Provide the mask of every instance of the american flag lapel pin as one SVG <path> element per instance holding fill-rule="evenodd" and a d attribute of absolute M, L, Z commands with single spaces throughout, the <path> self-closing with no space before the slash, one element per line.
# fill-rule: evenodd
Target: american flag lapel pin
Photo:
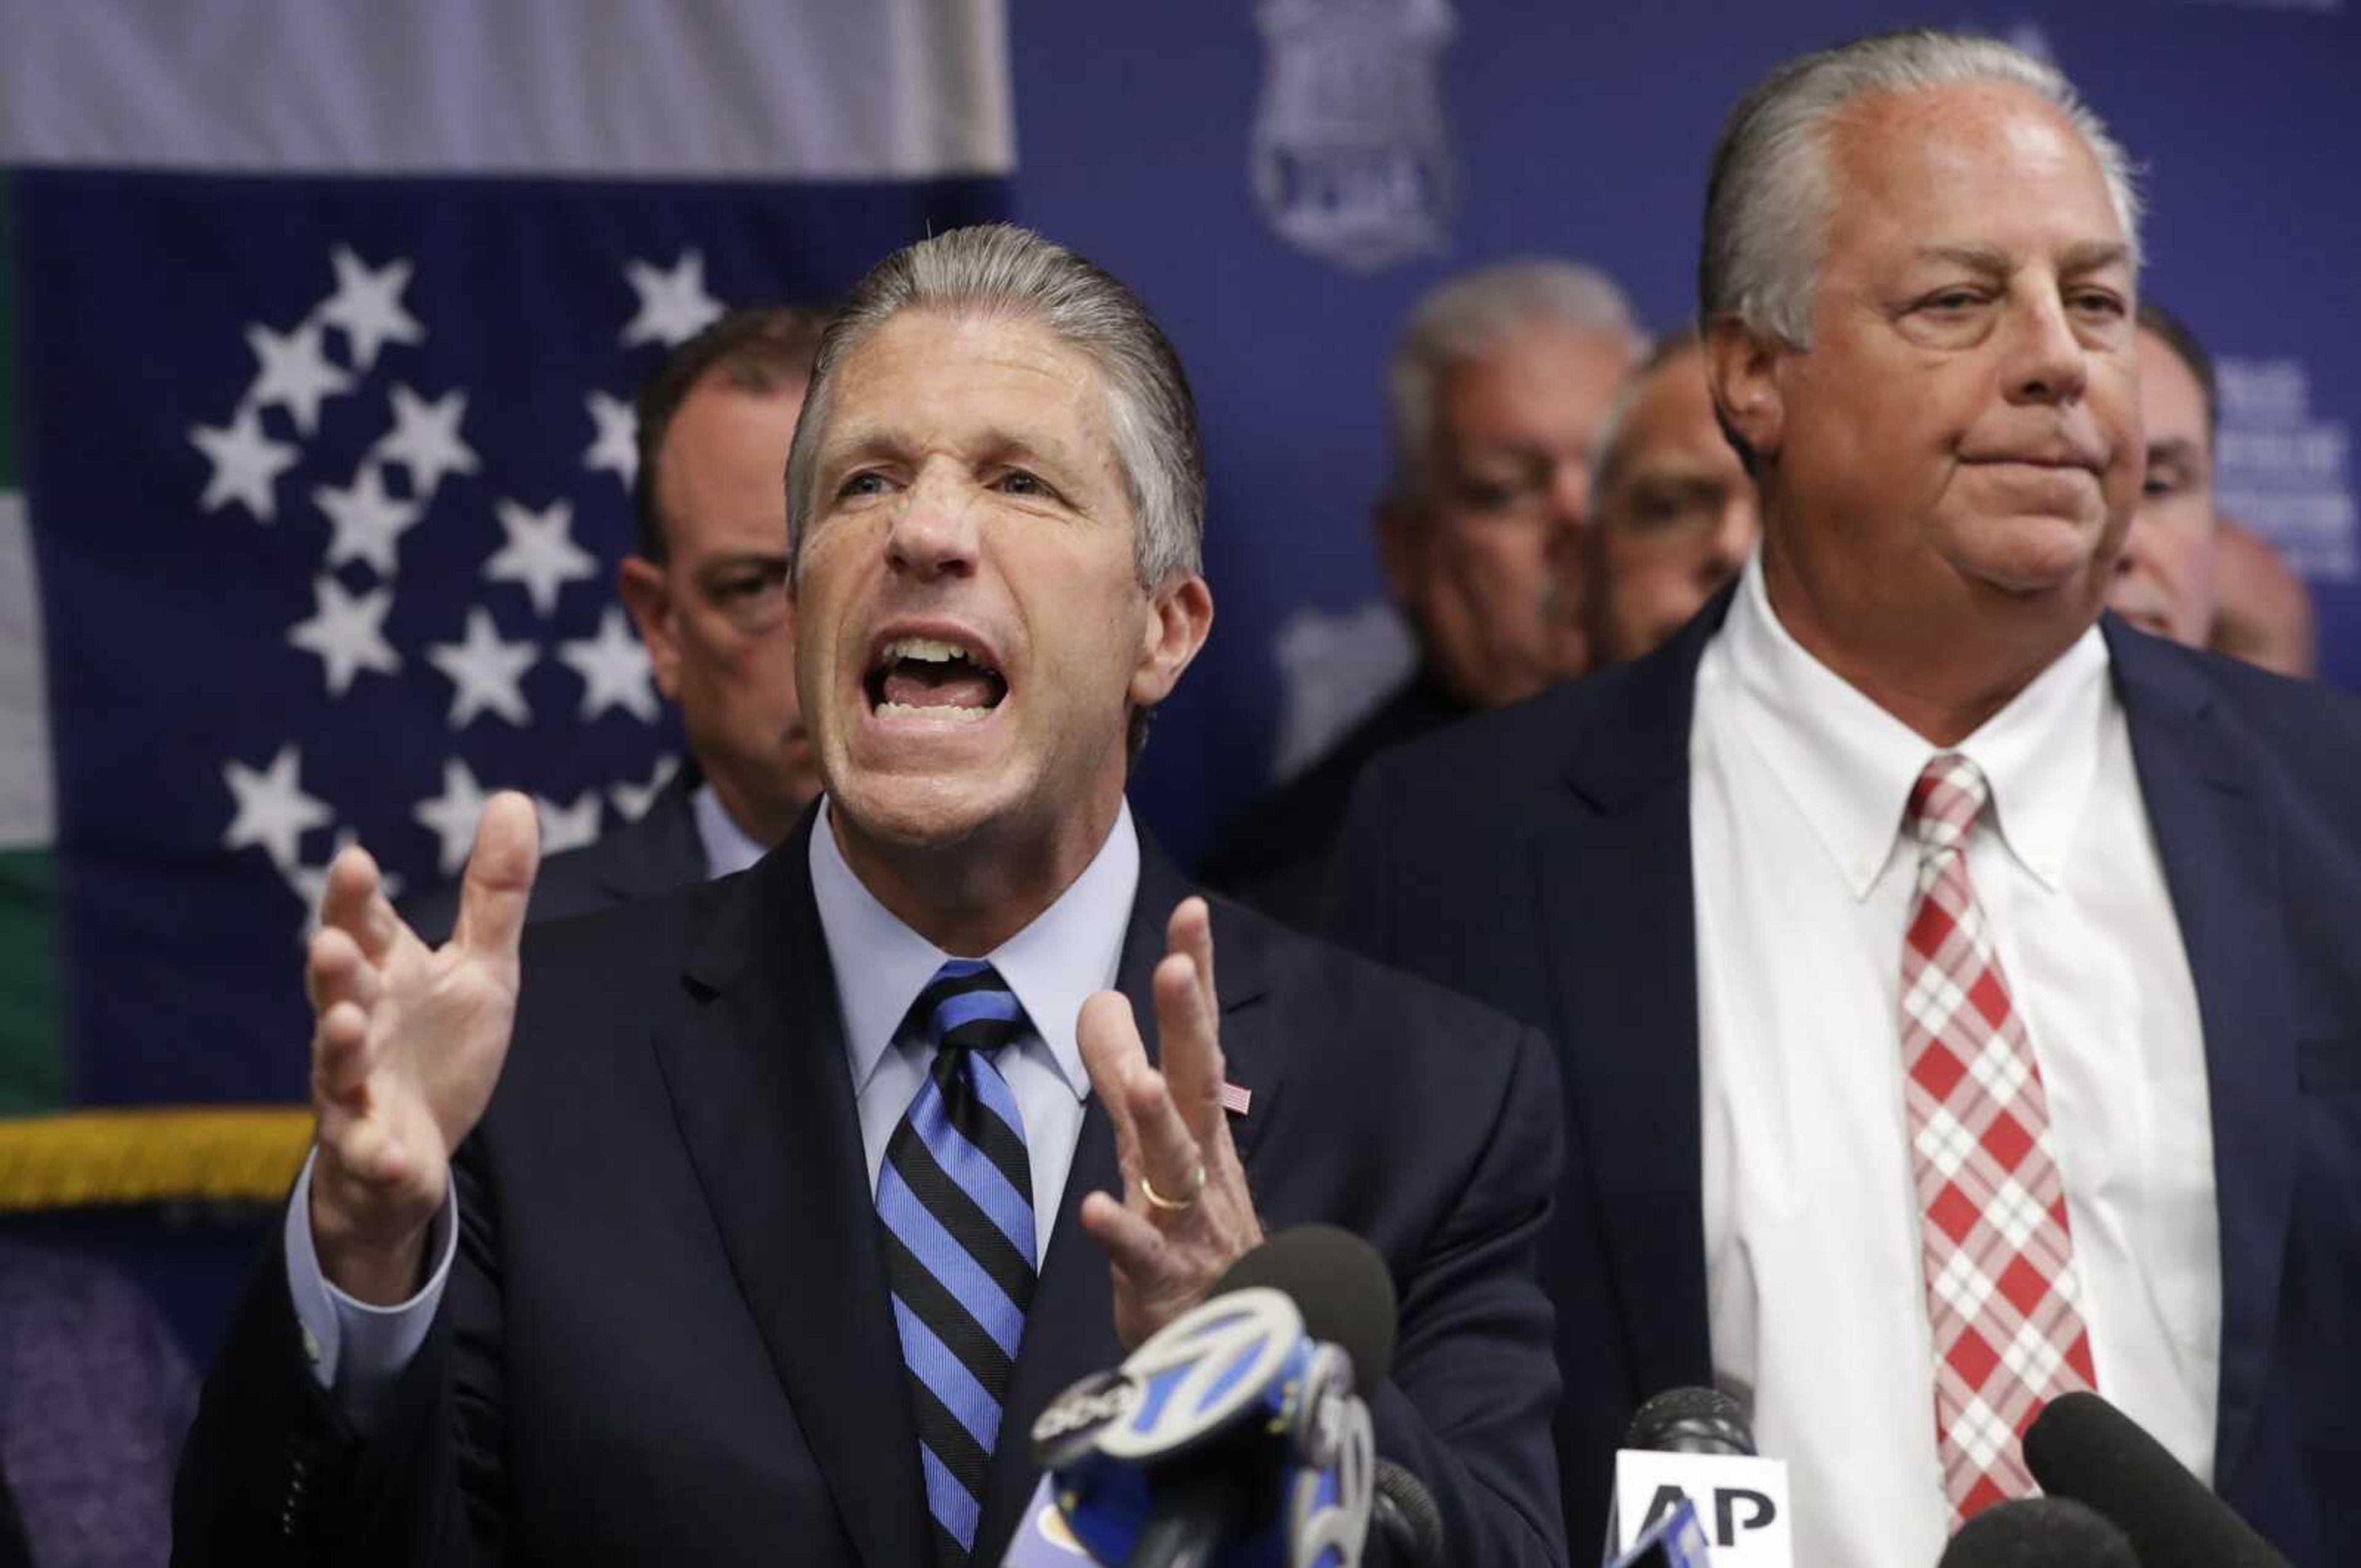
<path fill-rule="evenodd" d="M 1242 1117 L 1249 1113 L 1253 1091 L 1242 1086 L 1224 1081 L 1221 1089 L 1221 1098 L 1224 1110 Z"/>

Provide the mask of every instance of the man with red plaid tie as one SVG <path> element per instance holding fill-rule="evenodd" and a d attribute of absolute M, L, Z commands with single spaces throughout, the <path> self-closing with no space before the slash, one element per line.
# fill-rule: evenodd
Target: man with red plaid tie
<path fill-rule="evenodd" d="M 2123 153 L 2056 71 L 1997 42 L 1923 32 L 1872 38 L 1780 66 L 1737 106 L 1715 154 L 1703 239 L 1701 319 L 1718 416 L 1762 488 L 1763 543 L 1741 579 L 1658 653 L 1394 755 L 1367 775 L 1335 864 L 1332 927 L 1358 944 L 1550 1028 L 1561 1049 L 1571 1153 L 1543 1276 L 1560 1310 L 1560 1449 L 1571 1541 L 1596 1540 L 1616 1437 L 1635 1402 L 1668 1386 L 1715 1383 L 1749 1402 L 1763 1451 L 1792 1464 L 1797 1562 L 1840 1568 L 1931 1563 L 1963 1519 L 2031 1487 L 2018 1440 L 2046 1400 L 2095 1385 L 2301 1562 L 2343 1560 L 2329 1526 L 2361 1463 L 2361 1337 L 2351 1331 L 2361 1286 L 2361 951 L 2349 916 L 2361 889 L 2361 717 L 2350 699 L 2167 645 L 2101 613 L 2144 470 L 2136 367 L 2139 212 Z"/>

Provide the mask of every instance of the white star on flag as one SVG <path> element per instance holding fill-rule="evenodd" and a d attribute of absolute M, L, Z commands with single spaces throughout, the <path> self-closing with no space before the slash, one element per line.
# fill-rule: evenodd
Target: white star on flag
<path fill-rule="evenodd" d="M 201 500 L 202 509 L 210 513 L 235 500 L 243 504 L 258 521 L 269 523 L 275 520 L 275 479 L 300 460 L 299 448 L 271 439 L 262 429 L 258 408 L 247 404 L 239 408 L 227 427 L 192 426 L 188 436 L 211 463 L 213 470 Z"/>
<path fill-rule="evenodd" d="M 332 576 L 323 575 L 314 579 L 315 612 L 312 618 L 291 628 L 287 640 L 291 645 L 323 658 L 329 694 L 342 696 L 362 668 L 391 675 L 401 668 L 401 660 L 382 635 L 382 623 L 393 599 L 390 588 L 380 588 L 355 598 Z"/>
<path fill-rule="evenodd" d="M 590 844 L 599 837 L 601 800 L 596 789 L 583 792 L 571 806 L 561 806 L 545 796 L 534 795 L 539 817 L 542 855 L 548 856 Z"/>
<path fill-rule="evenodd" d="M 624 611 L 611 606 L 603 614 L 595 638 L 561 642 L 558 656 L 582 677 L 586 686 L 578 717 L 588 721 L 611 707 L 620 706 L 645 723 L 654 723 L 659 712 L 649 654 L 630 628 Z"/>
<path fill-rule="evenodd" d="M 625 272 L 629 283 L 638 296 L 638 313 L 622 332 L 620 341 L 626 346 L 653 342 L 673 347 L 687 340 L 723 313 L 724 307 L 706 292 L 701 252 L 691 249 L 685 251 L 672 269 L 666 270 L 636 259 L 626 264 Z"/>
<path fill-rule="evenodd" d="M 326 557 L 331 566 L 356 560 L 366 561 L 380 576 L 390 577 L 398 571 L 397 543 L 401 534 L 419 522 L 422 510 L 416 502 L 395 499 L 386 493 L 379 466 L 365 459 L 349 488 L 340 490 L 325 485 L 313 488 L 312 497 L 335 529 Z"/>
<path fill-rule="evenodd" d="M 480 466 L 476 454 L 460 436 L 459 425 L 467 407 L 467 393 L 456 390 L 431 403 L 405 385 L 396 384 L 390 391 L 390 408 L 395 425 L 371 450 L 371 456 L 402 463 L 410 476 L 412 495 L 423 504 L 428 504 L 448 473 L 475 474 Z"/>
<path fill-rule="evenodd" d="M 537 511 L 513 500 L 501 500 L 495 510 L 509 542 L 483 565 L 483 575 L 488 580 L 521 583 L 525 587 L 537 615 L 546 620 L 554 611 L 564 583 L 594 578 L 598 568 L 596 558 L 571 542 L 571 503 L 560 499 Z"/>
<path fill-rule="evenodd" d="M 440 841 L 438 864 L 442 875 L 448 877 L 457 874 L 467 861 L 488 796 L 464 762 L 455 757 L 445 761 L 443 794 L 419 803 L 412 810 L 412 819 L 437 835 Z"/>
<path fill-rule="evenodd" d="M 249 323 L 245 337 L 258 358 L 258 371 L 247 397 L 255 406 L 275 404 L 286 408 L 299 433 L 309 436 L 316 426 L 320 407 L 326 397 L 348 391 L 353 384 L 349 375 L 324 357 L 323 326 L 311 321 L 282 335 L 258 323 Z"/>
<path fill-rule="evenodd" d="M 350 248 L 339 246 L 330 257 L 336 275 L 336 291 L 320 309 L 319 315 L 325 323 L 341 328 L 347 336 L 354 363 L 363 372 L 368 371 L 383 345 L 390 341 L 416 345 L 425 337 L 421 324 L 401 305 L 400 297 L 412 273 L 412 263 L 399 258 L 374 271 Z"/>
<path fill-rule="evenodd" d="M 273 863 L 284 869 L 300 861 L 300 837 L 306 831 L 329 825 L 335 815 L 328 806 L 303 792 L 299 783 L 300 751 L 291 741 L 281 747 L 266 769 L 254 770 L 233 759 L 224 765 L 223 775 L 236 803 L 235 816 L 222 840 L 223 848 L 233 850 L 254 845 L 263 846 Z"/>
<path fill-rule="evenodd" d="M 487 708 L 519 728 L 531 724 L 531 712 L 519 686 L 522 674 L 539 660 L 539 651 L 530 642 L 508 643 L 500 639 L 492 614 L 480 606 L 469 610 L 465 639 L 461 642 L 431 645 L 427 652 L 427 660 L 455 684 L 455 693 L 447 721 L 454 730 L 462 728 Z"/>
<path fill-rule="evenodd" d="M 680 761 L 676 755 L 667 755 L 658 760 L 649 779 L 644 784 L 631 781 L 620 781 L 610 787 L 609 795 L 615 810 L 627 820 L 636 821 L 643 817 L 656 797 L 679 772 Z"/>
<path fill-rule="evenodd" d="M 631 403 L 595 389 L 587 395 L 586 403 L 596 428 L 596 437 L 583 457 L 586 469 L 613 471 L 628 491 L 634 482 L 638 459 L 636 413 Z"/>

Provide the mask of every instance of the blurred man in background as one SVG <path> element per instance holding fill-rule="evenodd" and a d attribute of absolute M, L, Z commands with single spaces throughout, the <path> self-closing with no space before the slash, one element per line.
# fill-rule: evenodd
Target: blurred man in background
<path fill-rule="evenodd" d="M 2216 384 L 2212 359 L 2183 323 L 2151 300 L 2140 303 L 2137 347 L 2141 417 L 2147 439 L 2144 485 L 2108 596 L 2109 608 L 2146 631 L 2191 646 L 2206 646 L 2215 618 L 2216 518 L 2213 496 L 2215 436 L 2219 422 Z"/>
<path fill-rule="evenodd" d="M 661 894 L 695 882 L 746 869 L 784 837 L 819 787 L 795 685 L 783 474 L 826 315 L 816 309 L 785 306 L 733 311 L 675 350 L 637 398 L 636 553 L 622 560 L 617 585 L 648 649 L 660 692 L 680 708 L 689 757 L 635 822 L 588 845 L 549 857 L 533 889 L 533 918 L 558 917 Z M 447 936 L 458 905 L 456 885 L 435 889 L 403 908 L 428 940 Z"/>
<path fill-rule="evenodd" d="M 2266 539 L 2231 517 L 2218 518 L 2214 570 L 2216 613 L 2209 645 L 2215 651 L 2292 677 L 2313 678 L 2320 673 L 2316 614 L 2307 585 Z"/>
<path fill-rule="evenodd" d="M 1421 655 L 1413 675 L 1301 775 L 1245 809 L 1206 861 L 1207 883 L 1299 926 L 1315 919 L 1330 846 L 1353 783 L 1370 756 L 1472 712 L 1514 702 L 1588 667 L 1575 582 L 1553 587 L 1549 557 L 1553 539 L 1588 519 L 1593 454 L 1607 412 L 1641 348 L 1628 303 L 1615 284 L 1594 268 L 1565 261 L 1524 259 L 1455 277 L 1427 295 L 1411 313 L 1389 368 L 1388 391 L 1393 477 L 1375 520 L 1380 560 L 1390 595 L 1411 624 Z"/>
<path fill-rule="evenodd" d="M 1684 625 L 1741 570 L 1760 531 L 1754 486 L 1715 417 L 1701 347 L 1694 332 L 1683 332 L 1660 343 L 1619 395 L 1600 441 L 1589 527 L 1565 530 L 1553 543 L 1552 567 L 1560 603 L 1583 615 L 1592 667 L 1622 663 L 1651 651 Z"/>
<path fill-rule="evenodd" d="M 2212 357 L 2186 324 L 2159 304 L 2145 300 L 2140 308 L 2141 410 L 2147 436 L 2147 473 L 2109 599 L 2110 608 L 2140 628 L 2190 646 L 2206 647 L 2290 676 L 2308 678 L 2317 674 L 2316 630 L 2308 589 L 2265 539 L 2216 511 L 2215 478 L 2219 425 L 2218 387 Z"/>

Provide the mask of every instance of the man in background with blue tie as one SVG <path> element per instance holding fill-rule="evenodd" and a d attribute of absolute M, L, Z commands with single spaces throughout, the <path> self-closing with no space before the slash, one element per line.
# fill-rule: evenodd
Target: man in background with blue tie
<path fill-rule="evenodd" d="M 529 805 L 503 795 L 485 813 L 452 942 L 432 952 L 397 920 L 363 851 L 337 861 L 309 962 L 319 1145 L 208 1385 L 179 1489 L 179 1555 L 187 1562 L 996 1563 L 1037 1476 L 1024 1433 L 1048 1398 L 1175 1319 L 1269 1228 L 1318 1218 L 1359 1232 L 1388 1259 L 1402 1299 L 1400 1351 L 1369 1398 L 1378 1446 L 1435 1493 L 1452 1562 L 1563 1562 L 1547 1424 L 1557 1387 L 1532 1255 L 1560 1154 L 1549 1054 L 1532 1033 L 1227 906 L 1211 910 L 1132 825 L 1123 790 L 1148 724 L 1206 636 L 1213 603 L 1198 567 L 1204 488 L 1192 401 L 1171 346 L 1120 282 L 1021 229 L 948 233 L 890 257 L 858 288 L 824 340 L 786 477 L 799 692 L 828 792 L 784 844 L 750 872 L 662 901 L 539 927 L 517 948 L 536 861 Z"/>

